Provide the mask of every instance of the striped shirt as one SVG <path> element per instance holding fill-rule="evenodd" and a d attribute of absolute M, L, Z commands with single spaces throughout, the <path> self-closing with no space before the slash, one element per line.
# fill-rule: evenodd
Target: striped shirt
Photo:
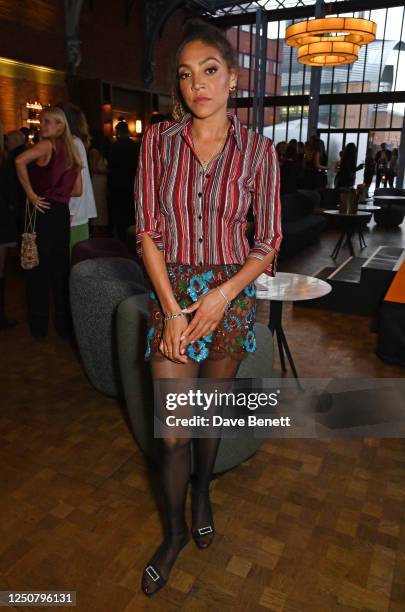
<path fill-rule="evenodd" d="M 205 172 L 194 150 L 191 132 L 192 115 L 188 114 L 180 121 L 164 122 L 149 126 L 144 134 L 135 182 L 136 231 L 138 256 L 142 257 L 142 236 L 146 232 L 162 252 L 166 262 L 194 265 L 209 264 L 244 264 L 247 258 L 264 259 L 270 252 L 276 252 L 273 262 L 264 272 L 274 277 L 279 248 L 282 239 L 279 191 L 279 166 L 274 146 L 270 139 L 242 126 L 236 115 L 229 113 L 230 125 L 227 139 L 222 152 L 210 161 Z M 247 222 L 246 217 L 252 203 L 255 224 L 254 245 L 250 248 L 246 234 Z"/>

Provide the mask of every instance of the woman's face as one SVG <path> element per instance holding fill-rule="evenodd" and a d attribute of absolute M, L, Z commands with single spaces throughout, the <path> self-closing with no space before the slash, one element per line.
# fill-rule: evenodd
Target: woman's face
<path fill-rule="evenodd" d="M 226 109 L 230 90 L 236 83 L 236 70 L 229 69 L 224 59 L 216 47 L 201 41 L 194 41 L 189 43 L 183 48 L 179 57 L 179 64 L 177 70 L 180 91 L 186 104 L 195 117 L 204 118 L 211 116 L 218 112 Z"/>
<path fill-rule="evenodd" d="M 63 133 L 64 127 L 62 123 L 58 119 L 52 115 L 45 113 L 41 115 L 40 122 L 40 133 L 43 138 L 54 138 L 59 137 Z"/>

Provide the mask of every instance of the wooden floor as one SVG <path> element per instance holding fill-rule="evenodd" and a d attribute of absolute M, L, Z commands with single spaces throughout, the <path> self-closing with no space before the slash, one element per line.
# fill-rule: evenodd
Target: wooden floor
<path fill-rule="evenodd" d="M 29 337 L 24 319 L 24 285 L 13 261 L 9 264 L 8 311 L 21 321 L 16 329 L 0 332 L 2 366 L 0 373 L 2 404 L 0 425 L 1 497 L 0 546 L 0 590 L 76 590 L 78 612 L 132 612 L 140 610 L 232 611 L 263 610 L 294 612 L 365 611 L 398 612 L 405 609 L 405 441 L 371 439 L 266 440 L 252 459 L 214 481 L 212 494 L 217 534 L 213 546 L 200 552 L 192 542 L 182 551 L 167 587 L 150 601 L 138 589 L 142 568 L 160 540 L 161 530 L 145 461 L 128 428 L 123 407 L 95 391 L 85 378 L 74 348 L 51 333 L 47 344 L 35 344 Z M 285 329 L 300 375 L 312 377 L 404 377 L 405 369 L 385 366 L 374 354 L 376 340 L 367 318 L 293 307 L 285 309 Z M 309 274 L 327 264 L 337 234 L 331 231 L 305 253 L 279 267 Z M 370 248 L 383 242 L 372 230 L 366 238 Z M 404 244 L 403 232 L 389 235 L 390 244 Z"/>

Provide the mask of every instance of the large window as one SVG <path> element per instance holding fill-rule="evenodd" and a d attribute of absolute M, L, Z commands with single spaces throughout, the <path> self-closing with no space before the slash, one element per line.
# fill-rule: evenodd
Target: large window
<path fill-rule="evenodd" d="M 322 68 L 318 129 L 330 151 L 351 141 L 357 142 L 359 149 L 386 141 L 392 146 L 398 146 L 405 108 L 405 5 L 368 10 L 366 0 L 362 11 L 339 13 L 339 15 L 367 18 L 377 22 L 377 33 L 375 42 L 361 48 L 359 59 L 352 65 Z M 266 42 L 265 61 L 259 62 L 256 69 L 255 59 L 257 43 L 255 21 L 252 11 L 256 11 L 259 5 L 266 10 L 273 7 L 275 0 L 269 2 L 229 3 L 221 9 L 221 15 L 227 15 L 225 25 L 232 23 L 230 15 L 239 14 L 238 24 L 228 28 L 228 36 L 238 51 L 240 62 L 239 90 L 237 101 L 237 111 L 243 123 L 252 126 L 254 121 L 257 90 L 258 71 L 264 71 L 264 97 L 263 126 L 264 132 L 276 141 L 294 139 L 305 141 L 307 137 L 308 123 L 308 109 L 312 69 L 297 63 L 296 50 L 287 46 L 284 41 L 286 27 L 303 17 L 294 19 L 292 7 L 305 12 L 315 2 L 308 0 L 277 0 L 277 10 L 266 13 L 265 24 Z M 277 19 L 277 13 L 281 16 L 289 8 L 289 19 Z M 342 0 L 342 10 L 349 4 Z M 249 23 L 243 23 L 244 14 Z M 394 0 L 391 4 L 400 4 Z"/>

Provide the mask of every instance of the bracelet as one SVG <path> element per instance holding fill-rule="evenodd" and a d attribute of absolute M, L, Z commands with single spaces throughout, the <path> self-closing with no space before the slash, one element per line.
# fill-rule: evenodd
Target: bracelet
<path fill-rule="evenodd" d="M 165 316 L 164 319 L 166 321 L 174 319 L 179 317 L 180 316 L 186 316 L 185 313 L 181 312 L 174 314 Z"/>
<path fill-rule="evenodd" d="M 217 287 L 216 287 L 226 302 L 225 312 L 227 313 L 228 312 L 232 305 L 231 301 L 228 300 L 228 299 L 222 290 L 218 285 Z"/>

